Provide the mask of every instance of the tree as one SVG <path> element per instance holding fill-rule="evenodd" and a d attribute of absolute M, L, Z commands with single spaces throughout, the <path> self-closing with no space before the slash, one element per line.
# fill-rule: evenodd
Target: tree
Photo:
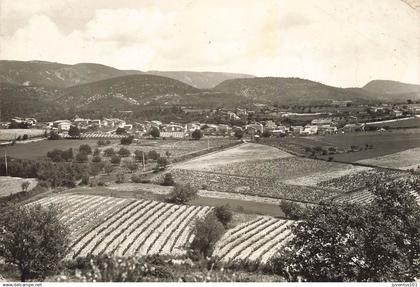
<path fill-rule="evenodd" d="M 303 218 L 305 214 L 305 210 L 304 207 L 303 207 L 297 203 L 288 201 L 286 200 L 282 200 L 280 204 L 280 207 L 283 212 L 287 218 L 294 220 L 298 220 Z"/>
<path fill-rule="evenodd" d="M 79 153 L 86 153 L 84 154 L 88 155 L 92 154 L 92 147 L 91 149 L 90 145 L 87 144 L 83 144 L 79 146 Z"/>
<path fill-rule="evenodd" d="M 131 171 L 129 172 L 133 172 L 137 170 L 138 168 L 138 166 L 134 160 L 129 160 L 131 161 L 126 161 L 125 163 L 125 167 L 126 167 Z"/>
<path fill-rule="evenodd" d="M 80 131 L 78 127 L 73 125 L 72 125 L 69 130 L 68 133 L 69 136 L 75 138 L 80 137 Z"/>
<path fill-rule="evenodd" d="M 93 156 L 99 156 L 100 154 L 100 150 L 97 148 L 96 147 L 93 153 Z"/>
<path fill-rule="evenodd" d="M 105 161 L 104 168 L 104 172 L 109 175 L 113 170 L 113 165 L 107 161 L 106 163 Z"/>
<path fill-rule="evenodd" d="M 218 240 L 224 235 L 225 229 L 222 223 L 218 221 L 217 217 L 212 213 L 208 213 L 204 218 L 196 220 L 193 230 L 194 238 L 193 242 L 191 244 L 191 249 L 199 253 L 204 257 L 208 257 L 212 254 L 214 247 Z"/>
<path fill-rule="evenodd" d="M 51 160 L 55 162 L 59 162 L 63 161 L 62 155 L 63 153 L 63 151 L 59 149 L 55 149 L 49 152 L 47 152 L 47 157 L 51 159 Z"/>
<path fill-rule="evenodd" d="M 165 157 L 159 157 L 157 160 L 156 166 L 156 170 L 165 170 L 169 164 L 169 160 Z"/>
<path fill-rule="evenodd" d="M 49 134 L 48 139 L 51 140 L 57 140 L 61 139 L 60 135 L 56 132 L 55 131 L 51 131 Z"/>
<path fill-rule="evenodd" d="M 159 128 L 155 127 L 152 127 L 150 131 L 150 135 L 154 138 L 158 138 L 160 136 L 160 132 Z"/>
<path fill-rule="evenodd" d="M 143 163 L 143 159 L 146 163 L 147 159 L 147 154 L 144 152 L 140 150 L 136 150 L 134 151 L 135 159 Z"/>
<path fill-rule="evenodd" d="M 108 148 L 104 150 L 104 154 L 106 157 L 110 157 L 114 155 L 115 153 L 114 149 L 112 148 Z"/>
<path fill-rule="evenodd" d="M 78 162 L 87 162 L 88 160 L 88 156 L 87 154 L 83 152 L 78 152 L 75 158 L 75 160 Z"/>
<path fill-rule="evenodd" d="M 98 155 L 94 156 L 93 155 L 92 162 L 97 163 L 101 162 L 102 160 L 102 158 Z"/>
<path fill-rule="evenodd" d="M 243 131 L 240 129 L 236 129 L 234 133 L 234 136 L 238 139 L 242 139 L 243 135 Z"/>
<path fill-rule="evenodd" d="M 133 142 L 134 138 L 133 136 L 127 136 L 129 137 L 125 137 L 121 138 L 121 144 L 124 145 L 129 145 Z"/>
<path fill-rule="evenodd" d="M 199 129 L 195 129 L 192 133 L 192 135 L 191 135 L 194 140 L 200 140 L 202 138 L 203 134 L 201 130 Z"/>
<path fill-rule="evenodd" d="M 269 138 L 267 137 L 271 137 L 272 133 L 270 130 L 266 129 L 265 129 L 262 134 L 262 137 Z"/>
<path fill-rule="evenodd" d="M 160 156 L 161 155 L 154 150 L 150 150 L 147 155 L 147 158 L 149 158 L 153 160 L 157 160 Z"/>
<path fill-rule="evenodd" d="M 127 133 L 125 129 L 121 127 L 118 127 L 115 132 L 117 135 L 122 135 Z"/>
<path fill-rule="evenodd" d="M 129 154 L 131 154 L 129 150 L 125 148 L 120 148 L 120 150 L 118 152 L 119 156 L 122 157 L 127 157 L 131 155 Z"/>
<path fill-rule="evenodd" d="M 228 204 L 225 205 L 216 207 L 214 210 L 215 215 L 220 222 L 226 227 L 227 227 L 228 223 L 230 223 L 232 219 L 233 215 L 231 208 Z"/>
<path fill-rule="evenodd" d="M 22 181 L 21 187 L 23 192 L 27 192 L 30 185 L 30 182 L 28 181 L 24 181 L 23 183 Z"/>
<path fill-rule="evenodd" d="M 326 204 L 307 209 L 303 218 L 292 230 L 294 237 L 290 243 L 290 248 L 284 248 L 271 263 L 273 270 L 291 281 L 295 281 L 299 278 L 306 281 L 412 281 L 420 276 L 420 217 L 420 209 L 414 197 L 408 192 L 414 190 L 419 191 L 420 183 L 418 179 L 399 179 L 391 181 L 383 174 L 376 178 L 369 189 L 375 196 L 374 201 L 366 205 L 345 203 L 340 205 L 334 204 Z"/>
<path fill-rule="evenodd" d="M 64 159 L 62 160 L 69 162 L 67 161 L 72 161 L 74 157 L 73 153 L 73 149 L 71 148 L 68 149 L 62 152 L 61 157 Z"/>
<path fill-rule="evenodd" d="M 46 208 L 37 205 L 32 207 L 22 206 L 10 206 L 4 211 L 0 217 L 0 226 L 2 227 L 0 233 L 0 257 L 4 258 L 6 264 L 13 264 L 19 269 L 21 282 L 23 282 L 29 279 L 43 280 L 48 276 L 55 273 L 58 270 L 60 261 L 64 258 L 68 251 L 69 239 L 69 232 L 63 224 L 59 220 L 59 213 L 54 207 Z"/>
<path fill-rule="evenodd" d="M 197 196 L 198 190 L 189 184 L 182 184 L 178 183 L 180 184 L 175 184 L 174 188 L 169 195 L 168 200 L 170 202 L 178 204 L 184 204 L 193 199 Z"/>
<path fill-rule="evenodd" d="M 121 159 L 118 155 L 114 155 L 110 158 L 112 159 L 110 160 L 112 164 L 120 164 L 121 160 Z"/>

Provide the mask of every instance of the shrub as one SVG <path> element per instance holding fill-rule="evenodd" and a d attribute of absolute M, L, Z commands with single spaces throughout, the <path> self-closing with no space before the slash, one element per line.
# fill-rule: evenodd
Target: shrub
<path fill-rule="evenodd" d="M 102 160 L 102 158 L 98 155 L 97 155 L 92 158 L 92 162 L 97 163 L 101 162 Z"/>
<path fill-rule="evenodd" d="M 170 202 L 178 204 L 184 204 L 193 199 L 197 196 L 197 192 L 199 191 L 189 184 L 175 184 L 174 188 L 169 195 L 168 200 Z"/>
<path fill-rule="evenodd" d="M 160 156 L 161 155 L 154 150 L 152 150 L 148 152 L 147 158 L 149 158 L 153 160 L 157 160 Z"/>
<path fill-rule="evenodd" d="M 125 167 L 129 169 L 132 173 L 133 172 L 138 169 L 138 166 L 135 161 L 131 160 L 130 161 L 126 161 L 125 163 Z"/>
<path fill-rule="evenodd" d="M 167 167 L 169 163 L 169 160 L 165 157 L 161 157 L 157 159 L 156 170 L 165 170 Z"/>
<path fill-rule="evenodd" d="M 93 156 L 99 156 L 100 154 L 100 150 L 97 148 L 96 147 L 93 153 Z"/>
<path fill-rule="evenodd" d="M 214 213 L 217 218 L 225 227 L 231 222 L 233 215 L 231 208 L 228 204 L 227 204 L 223 206 L 219 206 L 214 209 Z"/>
<path fill-rule="evenodd" d="M 270 130 L 267 129 L 266 128 L 262 134 L 262 137 L 269 138 L 267 137 L 271 137 L 272 133 Z"/>
<path fill-rule="evenodd" d="M 51 140 L 57 140 L 61 139 L 61 137 L 57 132 L 51 131 L 49 134 L 48 139 Z"/>
<path fill-rule="evenodd" d="M 68 133 L 69 136 L 74 138 L 76 137 L 80 137 L 80 131 L 78 127 L 73 125 L 72 125 L 69 130 Z"/>
<path fill-rule="evenodd" d="M 242 139 L 243 135 L 243 131 L 240 129 L 236 129 L 234 135 L 237 139 Z"/>
<path fill-rule="evenodd" d="M 68 161 L 69 161 L 73 160 L 74 156 L 73 155 L 73 150 L 74 149 L 71 148 L 67 149 L 68 150 L 62 152 L 61 157 L 62 155 L 63 160 Z"/>
<path fill-rule="evenodd" d="M 21 188 L 23 192 L 27 192 L 30 185 L 30 182 L 28 181 L 24 181 L 23 183 L 22 181 Z"/>
<path fill-rule="evenodd" d="M 80 145 L 79 148 L 79 153 L 84 153 L 88 155 L 92 154 L 92 148 L 87 144 L 82 144 L 84 145 Z"/>
<path fill-rule="evenodd" d="M 30 137 L 26 134 L 24 134 L 22 138 L 22 140 L 28 140 L 29 138 Z"/>
<path fill-rule="evenodd" d="M 118 127 L 115 132 L 117 135 L 122 135 L 127 133 L 125 129 L 121 127 Z"/>
<path fill-rule="evenodd" d="M 137 174 L 133 174 L 131 177 L 131 181 L 134 183 L 142 183 L 143 180 L 142 176 Z"/>
<path fill-rule="evenodd" d="M 121 159 L 118 155 L 114 155 L 110 158 L 112 159 L 110 160 L 112 164 L 120 164 L 121 160 Z"/>
<path fill-rule="evenodd" d="M 191 136 L 193 136 L 191 137 L 195 140 L 200 140 L 202 138 L 203 134 L 201 130 L 199 129 L 197 129 L 193 131 Z"/>
<path fill-rule="evenodd" d="M 131 154 L 129 150 L 125 148 L 120 148 L 120 151 L 119 149 L 118 153 L 120 156 L 121 157 L 127 157 L 131 155 L 129 154 Z"/>
<path fill-rule="evenodd" d="M 134 138 L 133 136 L 129 136 L 127 137 L 121 138 L 121 141 L 120 141 L 122 145 L 129 145 L 133 142 Z"/>
<path fill-rule="evenodd" d="M 116 180 L 115 182 L 119 184 L 124 182 L 125 181 L 125 177 L 123 173 L 118 173 L 116 176 Z"/>
<path fill-rule="evenodd" d="M 107 143 L 103 140 L 98 140 L 97 145 L 100 146 L 105 146 L 106 144 Z"/>
<path fill-rule="evenodd" d="M 51 159 L 51 160 L 55 162 L 59 162 L 63 161 L 62 155 L 63 153 L 63 151 L 59 149 L 55 149 L 49 152 L 47 152 L 47 157 Z"/>
<path fill-rule="evenodd" d="M 75 158 L 77 162 L 87 162 L 88 160 L 88 156 L 87 154 L 83 152 L 79 152 L 76 156 L 76 158 Z"/>
<path fill-rule="evenodd" d="M 104 156 L 109 157 L 113 156 L 114 154 L 115 156 L 115 152 L 113 148 L 108 148 L 104 150 Z"/>
<path fill-rule="evenodd" d="M 105 162 L 104 167 L 104 172 L 109 175 L 113 170 L 114 168 L 112 164 L 108 162 Z"/>
<path fill-rule="evenodd" d="M 174 186 L 175 184 L 175 182 L 171 173 L 166 173 L 164 179 L 162 183 L 162 186 Z"/>
<path fill-rule="evenodd" d="M 280 204 L 280 207 L 283 212 L 287 218 L 294 220 L 298 220 L 303 218 L 305 214 L 305 208 L 298 204 L 290 201 L 284 200 L 282 200 Z"/>
<path fill-rule="evenodd" d="M 152 127 L 150 131 L 150 135 L 154 138 L 158 138 L 160 136 L 160 132 L 159 128 L 155 127 Z"/>

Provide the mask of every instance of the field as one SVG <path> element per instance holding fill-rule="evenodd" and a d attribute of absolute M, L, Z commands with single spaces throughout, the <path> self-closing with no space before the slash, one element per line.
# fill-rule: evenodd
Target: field
<path fill-rule="evenodd" d="M 37 184 L 37 180 L 32 178 L 21 178 L 17 177 L 1 176 L 0 179 L 0 197 L 8 196 L 11 194 L 17 193 L 22 191 L 22 186 L 21 188 L 22 183 L 26 181 L 30 183 L 29 188 L 28 186 L 28 191 L 34 188 Z"/>
<path fill-rule="evenodd" d="M 392 128 L 419 128 L 420 126 L 420 118 L 418 117 L 410 117 L 412 118 L 407 118 L 391 120 L 379 122 L 375 122 L 367 123 L 367 125 L 380 127 L 384 127 L 386 126 Z"/>
<path fill-rule="evenodd" d="M 273 255 L 287 244 L 292 237 L 290 226 L 294 223 L 294 221 L 277 219 L 270 217 L 258 217 L 257 219 L 241 224 L 232 229 L 228 230 L 222 238 L 216 245 L 213 255 L 223 262 L 232 262 L 246 260 L 253 262 L 266 263 Z"/>
<path fill-rule="evenodd" d="M 71 250 L 67 257 L 71 258 L 84 257 L 91 254 L 98 255 L 107 254 L 113 256 L 123 257 L 136 255 L 141 256 L 157 254 L 164 255 L 181 256 L 185 254 L 186 248 L 193 240 L 191 225 L 194 220 L 203 216 L 210 211 L 211 207 L 174 205 L 152 200 L 139 200 L 100 196 L 82 195 L 68 193 L 43 198 L 28 205 L 40 204 L 44 206 L 55 205 L 60 209 L 60 221 L 66 225 L 71 232 Z M 291 238 L 289 227 L 294 221 L 282 220 L 267 216 L 246 216 L 240 220 L 234 228 L 228 230 L 218 243 L 213 255 L 225 262 L 243 259 L 264 263 Z"/>
<path fill-rule="evenodd" d="M 0 154 L 3 154 L 5 150 L 8 156 L 15 158 L 24 159 L 38 159 L 46 156 L 47 152 L 48 152 L 56 148 L 64 150 L 71 148 L 76 149 L 82 144 L 88 144 L 93 147 L 97 147 L 97 140 L 44 140 L 46 141 L 34 142 L 10 146 L 0 147 Z"/>
<path fill-rule="evenodd" d="M 350 203 L 367 204 L 371 203 L 374 199 L 374 195 L 369 191 L 365 189 L 360 191 L 349 193 L 335 199 L 336 202 L 340 203 L 345 202 Z M 420 193 L 413 191 L 411 192 L 410 192 L 414 197 L 418 204 L 420 205 Z"/>
<path fill-rule="evenodd" d="M 134 143 L 130 145 L 122 145 L 116 142 L 112 145 L 100 148 L 101 150 L 112 147 L 114 150 L 118 150 L 122 147 L 127 148 L 132 154 L 135 150 L 139 150 L 147 152 L 154 150 L 163 156 L 165 156 L 166 152 L 170 152 L 170 158 L 176 158 L 200 151 L 204 151 L 208 148 L 213 148 L 228 145 L 237 142 L 236 140 L 220 138 L 211 138 L 213 139 L 189 140 L 152 140 L 146 139 L 142 140 L 138 143 Z"/>
<path fill-rule="evenodd" d="M 378 132 L 343 134 L 321 136 L 299 137 L 292 137 L 263 139 L 262 143 L 267 144 L 298 153 L 304 153 L 304 148 L 320 146 L 325 148 L 332 147 L 336 147 L 340 150 L 347 150 L 353 145 L 363 147 L 367 144 L 373 146 L 373 148 L 356 152 L 351 152 L 336 154 L 332 155 L 334 160 L 346 162 L 356 162 L 360 160 L 382 156 L 403 151 L 408 149 L 420 147 L 420 129 L 414 129 L 412 130 L 396 130 L 389 132 Z M 329 155 L 326 155 L 321 158 L 328 159 Z"/>
<path fill-rule="evenodd" d="M 175 181 L 187 182 L 201 189 L 235 193 L 281 199 L 286 199 L 313 203 L 325 199 L 335 197 L 343 193 L 342 189 L 321 187 L 318 182 L 338 177 L 358 171 L 358 169 L 351 165 L 297 157 L 291 155 L 276 148 L 263 145 L 246 143 L 224 151 L 210 154 L 178 164 L 174 164 L 169 171 L 173 174 Z M 155 182 L 161 182 L 162 176 L 155 178 Z"/>
<path fill-rule="evenodd" d="M 26 134 L 30 138 L 39 137 L 44 136 L 45 132 L 45 130 L 41 129 L 0 129 L 0 141 L 10 141 L 15 139 L 20 136 L 22 137 L 22 136 Z"/>
<path fill-rule="evenodd" d="M 44 206 L 57 205 L 61 212 L 60 220 L 71 230 L 71 250 L 68 256 L 70 258 L 82 257 L 92 254 L 98 255 L 103 254 L 118 256 L 147 255 L 157 254 L 179 256 L 185 254 L 185 248 L 193 239 L 191 224 L 195 219 L 203 216 L 210 211 L 210 207 L 194 206 L 183 206 L 164 203 L 159 201 L 126 199 L 110 197 L 68 194 L 62 194 L 45 198 L 30 204 L 40 204 Z"/>
<path fill-rule="evenodd" d="M 404 151 L 391 154 L 363 160 L 359 160 L 358 163 L 368 164 L 381 167 L 394 168 L 407 170 L 408 169 L 417 169 L 420 165 L 420 148 L 413 148 Z"/>

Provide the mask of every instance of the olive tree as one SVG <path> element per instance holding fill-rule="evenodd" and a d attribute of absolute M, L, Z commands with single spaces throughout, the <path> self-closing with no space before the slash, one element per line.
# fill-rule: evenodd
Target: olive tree
<path fill-rule="evenodd" d="M 12 205 L 5 208 L 2 212 L 0 218 L 0 257 L 4 258 L 6 264 L 11 264 L 16 266 L 20 273 L 20 277 L 21 281 L 26 281 L 30 279 L 43 280 L 48 276 L 58 271 L 60 261 L 64 258 L 67 253 L 69 244 L 69 232 L 63 224 L 59 220 L 57 209 L 52 206 L 44 208 L 39 205 L 29 207 Z"/>

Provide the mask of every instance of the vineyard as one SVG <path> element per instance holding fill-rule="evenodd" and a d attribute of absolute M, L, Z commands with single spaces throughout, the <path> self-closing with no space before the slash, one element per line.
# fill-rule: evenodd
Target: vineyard
<path fill-rule="evenodd" d="M 369 191 L 365 189 L 366 190 L 363 190 L 346 194 L 335 199 L 336 202 L 341 203 L 352 203 L 363 204 L 367 204 L 371 203 L 374 199 L 374 194 Z M 420 193 L 419 193 L 415 191 L 411 191 L 411 196 L 412 194 L 419 205 L 420 205 Z"/>
<path fill-rule="evenodd" d="M 97 255 L 104 254 L 117 256 L 150 255 L 155 254 L 179 256 L 185 253 L 185 248 L 193 239 L 191 224 L 194 220 L 203 216 L 210 211 L 210 207 L 194 206 L 183 206 L 148 200 L 139 200 L 87 195 L 64 194 L 41 199 L 31 204 L 39 204 L 43 206 L 56 205 L 60 211 L 60 221 L 68 227 L 71 232 L 71 250 L 67 258 L 84 257 L 91 254 Z"/>
<path fill-rule="evenodd" d="M 270 217 L 258 217 L 257 219 L 241 224 L 232 229 L 229 230 L 216 245 L 213 255 L 223 262 L 231 262 L 247 260 L 252 262 L 267 263 L 268 260 L 289 242 L 292 237 L 291 229 L 290 228 L 294 221 L 288 220 L 283 220 Z"/>
<path fill-rule="evenodd" d="M 417 169 L 420 165 L 420 148 L 413 148 L 403 151 L 399 152 L 377 157 L 358 161 L 360 163 L 372 165 L 381 167 L 401 169 L 405 170 L 410 169 Z"/>

